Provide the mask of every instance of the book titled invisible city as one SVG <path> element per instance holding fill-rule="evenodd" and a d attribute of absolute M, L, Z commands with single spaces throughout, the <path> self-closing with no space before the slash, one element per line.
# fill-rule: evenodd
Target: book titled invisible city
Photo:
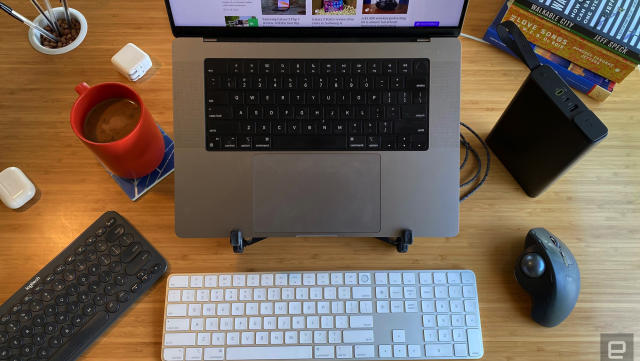
<path fill-rule="evenodd" d="M 636 64 L 640 64 L 640 0 L 515 0 L 515 3 L 520 5 L 535 13 L 546 20 L 592 42 L 597 45 L 618 55 Z"/>

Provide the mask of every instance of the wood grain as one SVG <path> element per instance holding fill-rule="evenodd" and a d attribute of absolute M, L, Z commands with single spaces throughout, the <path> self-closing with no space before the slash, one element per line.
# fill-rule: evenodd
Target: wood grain
<path fill-rule="evenodd" d="M 363 269 L 469 268 L 477 273 L 486 360 L 597 360 L 599 356 L 599 334 L 607 332 L 634 332 L 640 338 L 640 147 L 640 75 L 635 71 L 604 104 L 582 97 L 609 128 L 609 136 L 541 197 L 531 200 L 519 188 L 500 163 L 494 160 L 487 185 L 461 205 L 461 233 L 455 238 L 418 239 L 406 255 L 397 254 L 393 248 L 371 239 L 271 239 L 250 247 L 244 255 L 233 255 L 226 239 L 180 239 L 174 234 L 173 175 L 167 178 L 139 201 L 131 203 L 73 134 L 69 125 L 69 110 L 75 99 L 74 86 L 80 82 L 127 81 L 111 67 L 110 58 L 126 42 L 133 42 L 152 55 L 155 67 L 153 76 L 133 85 L 162 127 L 172 135 L 171 33 L 162 0 L 105 0 L 99 1 L 75 0 L 70 5 L 84 13 L 89 23 L 88 36 L 79 48 L 68 54 L 54 57 L 36 53 L 27 42 L 26 28 L 5 15 L 0 16 L 0 154 L 0 169 L 17 165 L 35 182 L 43 194 L 39 202 L 25 212 L 14 212 L 0 206 L 0 300 L 6 300 L 10 295 L 106 210 L 116 210 L 129 219 L 169 260 L 172 272 Z M 512 267 L 528 228 L 547 227 L 570 246 L 582 270 L 582 290 L 578 305 L 568 320 L 554 329 L 544 329 L 529 319 L 529 298 L 514 281 Z M 462 94 L 462 119 L 485 137 L 527 75 L 523 64 L 485 44 L 463 39 Z M 161 282 L 84 355 L 85 360 L 159 360 L 165 285 Z M 503 0 L 471 0 L 464 32 L 480 37 L 500 7 Z M 21 13 L 35 17 L 35 11 L 28 2 L 14 0 L 9 4 Z"/>

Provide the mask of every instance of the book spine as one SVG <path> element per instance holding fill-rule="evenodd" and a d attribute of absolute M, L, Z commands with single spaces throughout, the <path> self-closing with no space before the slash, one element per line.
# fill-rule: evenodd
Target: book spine
<path fill-rule="evenodd" d="M 583 21 L 576 21 L 568 16 L 566 17 L 562 15 L 562 11 L 558 9 L 552 11 L 549 6 L 542 4 L 537 4 L 528 0 L 513 0 L 517 4 L 531 12 L 561 28 L 581 37 L 602 48 L 628 60 L 636 64 L 640 64 L 640 53 L 635 49 L 618 40 L 614 40 L 615 36 L 599 34 L 595 32 Z M 624 37 L 622 35 L 618 36 L 621 40 L 630 39 L 635 35 L 634 32 L 638 33 L 638 29 L 630 28 L 631 33 Z M 570 13 L 571 7 L 567 7 L 563 13 Z M 628 14 L 629 17 L 633 16 L 632 12 Z"/>
<path fill-rule="evenodd" d="M 554 61 L 540 54 L 537 50 L 536 54 L 542 64 L 550 65 L 567 84 L 576 90 L 586 94 L 590 97 L 599 101 L 605 101 L 612 93 L 615 83 L 596 74 L 591 73 L 590 76 L 582 75 L 571 70 L 575 69 L 575 65 L 565 60 L 565 62 L 559 61 Z M 515 57 L 517 56 L 499 39 L 494 23 L 487 30 L 483 39 L 493 46 L 510 54 Z M 536 45 L 531 43 L 532 47 L 536 51 Z M 590 71 L 584 70 L 585 73 Z"/>
<path fill-rule="evenodd" d="M 616 82 L 621 82 L 636 68 L 636 64 L 615 55 L 533 14 L 513 3 L 508 9 L 503 20 L 510 20 L 517 24 L 529 41 L 566 59 Z"/>

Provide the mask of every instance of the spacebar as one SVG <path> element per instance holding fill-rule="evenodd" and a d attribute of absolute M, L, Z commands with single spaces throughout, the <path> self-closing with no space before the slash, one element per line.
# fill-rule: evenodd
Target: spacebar
<path fill-rule="evenodd" d="M 277 347 L 227 347 L 226 352 L 226 360 L 252 360 L 257 359 L 261 360 L 266 359 L 312 359 L 312 346 L 279 346 Z"/>
<path fill-rule="evenodd" d="M 345 150 L 347 146 L 346 140 L 346 136 L 272 136 L 272 149 L 279 150 Z"/>

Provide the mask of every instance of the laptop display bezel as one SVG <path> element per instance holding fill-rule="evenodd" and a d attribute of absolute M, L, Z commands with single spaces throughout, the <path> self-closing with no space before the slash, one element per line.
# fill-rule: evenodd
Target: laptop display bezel
<path fill-rule="evenodd" d="M 189 26 L 176 26 L 174 22 L 170 4 L 170 0 L 165 0 L 165 5 L 174 37 L 230 38 L 327 38 L 338 37 L 344 39 L 346 34 L 350 34 L 345 38 L 360 38 L 364 37 L 379 38 L 410 38 L 455 37 L 459 36 L 461 31 L 469 0 L 464 1 L 458 26 L 442 27 L 294 27 L 257 27 L 253 28 L 237 27 Z"/>

